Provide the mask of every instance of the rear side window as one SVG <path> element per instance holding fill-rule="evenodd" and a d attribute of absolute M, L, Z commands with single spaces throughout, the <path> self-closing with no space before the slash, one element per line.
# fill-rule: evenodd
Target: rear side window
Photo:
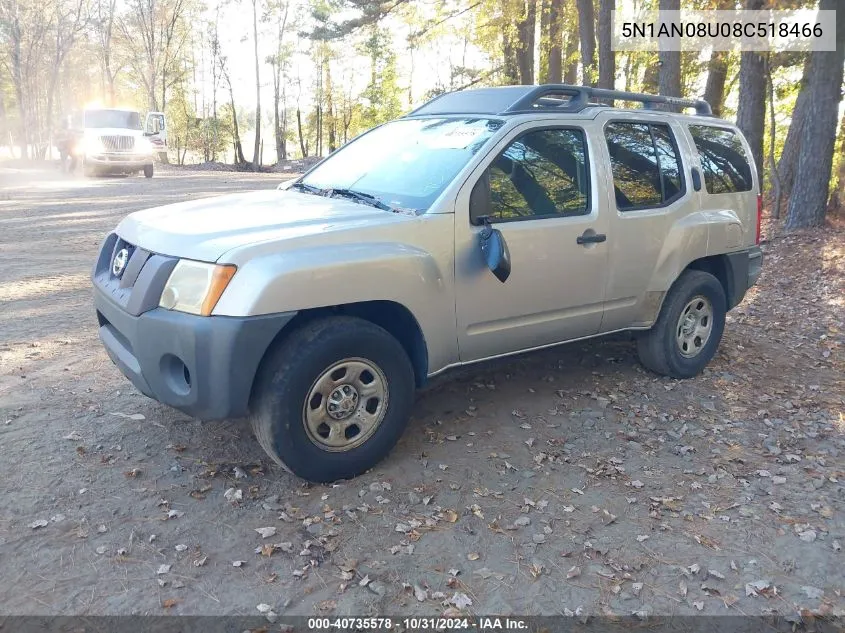
<path fill-rule="evenodd" d="M 750 166 L 740 139 L 736 132 L 732 130 L 703 125 L 690 125 L 689 128 L 699 155 L 707 192 L 711 194 L 728 193 L 750 191 L 752 187 L 752 175 Z"/>
<path fill-rule="evenodd" d="M 671 131 L 667 125 L 635 122 L 611 122 L 604 129 L 610 155 L 617 209 L 627 211 L 665 206 L 684 194 L 684 184 L 677 147 Z"/>

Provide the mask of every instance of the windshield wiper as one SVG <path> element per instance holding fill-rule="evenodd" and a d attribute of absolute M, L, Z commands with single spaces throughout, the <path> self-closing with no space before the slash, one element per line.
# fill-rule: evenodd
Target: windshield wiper
<path fill-rule="evenodd" d="M 297 189 L 309 193 L 316 195 L 324 195 L 324 190 L 314 186 L 301 182 L 296 182 L 289 187 L 292 189 Z"/>
<path fill-rule="evenodd" d="M 370 205 L 385 211 L 395 211 L 392 207 L 386 204 L 371 194 L 346 188 L 332 188 L 326 190 L 325 195 L 330 198 L 334 195 L 338 195 L 351 198 L 359 202 Z"/>

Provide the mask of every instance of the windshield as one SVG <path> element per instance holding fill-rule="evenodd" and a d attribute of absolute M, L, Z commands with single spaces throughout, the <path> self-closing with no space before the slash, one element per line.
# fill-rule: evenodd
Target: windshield
<path fill-rule="evenodd" d="M 409 209 L 419 212 L 427 210 L 470 159 L 502 125 L 502 121 L 478 118 L 424 118 L 397 120 L 376 128 L 343 147 L 317 167 L 302 180 L 303 185 L 321 190 L 351 190 L 372 196 L 395 209 Z"/>
<path fill-rule="evenodd" d="M 85 128 L 121 128 L 126 129 L 141 130 L 140 114 L 138 112 L 123 110 L 86 110 L 84 114 Z"/>

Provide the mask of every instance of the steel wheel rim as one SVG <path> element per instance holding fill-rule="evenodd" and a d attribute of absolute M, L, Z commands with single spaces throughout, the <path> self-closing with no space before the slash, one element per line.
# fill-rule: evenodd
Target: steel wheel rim
<path fill-rule="evenodd" d="M 689 301 L 681 312 L 676 329 L 676 340 L 680 354 L 686 358 L 692 358 L 699 355 L 710 339 L 713 326 L 713 309 L 711 301 L 702 295 L 698 295 Z"/>
<path fill-rule="evenodd" d="M 332 365 L 321 373 L 310 388 L 303 409 L 303 423 L 309 439 L 318 447 L 329 452 L 345 452 L 361 446 L 377 431 L 385 416 L 388 405 L 389 392 L 387 379 L 381 369 L 371 361 L 361 358 L 347 358 Z"/>

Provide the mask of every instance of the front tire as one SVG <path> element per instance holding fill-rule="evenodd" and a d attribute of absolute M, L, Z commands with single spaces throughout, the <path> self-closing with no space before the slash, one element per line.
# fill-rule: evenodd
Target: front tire
<path fill-rule="evenodd" d="M 414 396 L 414 373 L 406 352 L 398 341 L 381 327 L 359 318 L 337 316 L 314 320 L 296 330 L 265 358 L 257 376 L 251 404 L 251 425 L 260 444 L 272 459 L 290 472 L 308 481 L 325 483 L 354 477 L 373 467 L 387 455 L 399 439 L 410 417 Z"/>
<path fill-rule="evenodd" d="M 724 329 L 726 311 L 726 297 L 721 283 L 712 275 L 703 271 L 687 270 L 679 276 L 667 295 L 657 321 L 651 329 L 638 337 L 638 354 L 642 364 L 656 373 L 679 379 L 689 378 L 699 374 L 714 356 L 720 342 Z"/>
<path fill-rule="evenodd" d="M 153 164 L 149 164 L 144 166 L 143 171 L 145 178 L 149 179 L 153 177 L 154 172 L 154 168 Z"/>

